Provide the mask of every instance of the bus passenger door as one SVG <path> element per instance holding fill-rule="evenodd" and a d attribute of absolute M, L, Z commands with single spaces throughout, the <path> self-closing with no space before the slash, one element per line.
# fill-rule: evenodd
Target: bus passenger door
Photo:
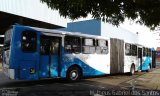
<path fill-rule="evenodd" d="M 140 67 L 139 69 L 142 70 L 142 48 L 138 48 L 138 63 Z"/>
<path fill-rule="evenodd" d="M 60 72 L 60 44 L 61 42 L 59 37 L 52 37 L 50 42 L 51 46 L 50 59 L 51 57 L 50 61 L 51 59 L 50 64 L 51 62 L 50 67 L 50 76 L 53 77 L 58 77 Z"/>
<path fill-rule="evenodd" d="M 45 36 L 41 36 L 40 41 L 41 41 L 40 48 L 40 68 L 39 66 L 40 74 L 40 78 L 47 78 L 56 77 L 58 76 L 59 68 L 59 64 L 60 44 L 59 45 L 60 41 L 60 38 L 58 37 Z"/>

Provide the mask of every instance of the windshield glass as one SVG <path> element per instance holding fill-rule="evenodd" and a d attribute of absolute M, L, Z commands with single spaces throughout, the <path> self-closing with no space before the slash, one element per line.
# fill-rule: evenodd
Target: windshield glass
<path fill-rule="evenodd" d="M 6 31 L 5 34 L 4 43 L 7 44 L 5 43 L 10 43 L 12 34 L 12 29 L 10 29 Z"/>
<path fill-rule="evenodd" d="M 4 50 L 8 50 L 10 46 L 11 39 L 12 35 L 12 29 L 10 29 L 5 32 L 4 43 Z"/>

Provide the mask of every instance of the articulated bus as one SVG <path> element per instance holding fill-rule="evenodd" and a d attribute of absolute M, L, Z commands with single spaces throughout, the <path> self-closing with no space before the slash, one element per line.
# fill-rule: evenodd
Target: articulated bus
<path fill-rule="evenodd" d="M 12 79 L 25 80 L 37 80 L 51 78 L 66 78 L 71 81 L 76 81 L 83 77 L 90 76 L 104 75 L 106 74 L 127 73 L 134 74 L 135 71 L 142 70 L 147 70 L 147 71 L 151 69 L 151 51 L 150 49 L 140 45 L 125 42 L 124 40 L 120 40 L 115 38 L 108 38 L 100 36 L 89 35 L 77 33 L 46 29 L 26 26 L 18 25 L 13 25 L 9 30 L 5 32 L 4 44 L 3 53 L 3 71 L 8 77 Z"/>

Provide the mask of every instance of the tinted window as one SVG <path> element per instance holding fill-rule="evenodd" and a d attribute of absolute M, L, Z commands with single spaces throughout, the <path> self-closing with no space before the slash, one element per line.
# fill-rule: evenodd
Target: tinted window
<path fill-rule="evenodd" d="M 40 53 L 43 55 L 49 55 L 50 53 L 50 39 L 42 36 L 41 39 L 40 43 L 41 41 L 40 49 L 41 49 Z"/>
<path fill-rule="evenodd" d="M 3 49 L 5 51 L 10 49 L 10 44 L 8 43 L 9 44 L 4 44 Z"/>
<path fill-rule="evenodd" d="M 55 39 L 51 39 L 51 54 L 58 54 L 59 52 L 59 46 L 60 48 L 59 43 L 60 42 L 58 38 L 53 38 Z"/>
<path fill-rule="evenodd" d="M 12 29 L 10 29 L 5 32 L 4 43 L 7 44 L 5 43 L 10 43 L 12 35 Z"/>
<path fill-rule="evenodd" d="M 137 56 L 137 46 L 136 45 L 132 45 L 132 56 Z"/>
<path fill-rule="evenodd" d="M 143 48 L 143 56 L 147 56 L 148 54 L 148 49 L 144 47 Z"/>
<path fill-rule="evenodd" d="M 59 46 L 60 48 L 59 43 L 60 43 L 60 39 L 56 37 L 42 36 L 41 37 L 40 44 L 41 42 L 40 46 L 40 50 L 41 48 L 40 53 L 43 55 L 48 55 L 53 54 L 51 55 L 55 54 L 58 54 L 59 52 Z"/>
<path fill-rule="evenodd" d="M 149 56 L 149 50 L 150 49 L 146 48 L 146 56 Z"/>
<path fill-rule="evenodd" d="M 131 54 L 131 44 L 126 43 L 125 46 L 125 55 L 126 55 L 130 56 Z"/>
<path fill-rule="evenodd" d="M 151 58 L 152 51 L 153 50 L 149 49 L 149 55 Z"/>
<path fill-rule="evenodd" d="M 151 57 L 151 49 L 149 48 L 147 48 L 147 56 Z"/>
<path fill-rule="evenodd" d="M 37 37 L 36 33 L 31 31 L 24 31 L 22 34 L 22 51 L 29 52 L 35 52 L 36 51 Z"/>
<path fill-rule="evenodd" d="M 145 52 L 145 48 L 143 46 L 143 55 L 144 57 L 146 53 Z"/>
<path fill-rule="evenodd" d="M 68 36 L 66 36 L 65 39 L 65 53 L 80 53 L 81 50 L 80 45 L 81 45 L 80 41 L 80 37 Z"/>
<path fill-rule="evenodd" d="M 10 29 L 5 32 L 4 43 L 4 50 L 9 50 L 10 49 L 10 45 L 12 36 L 12 29 Z"/>

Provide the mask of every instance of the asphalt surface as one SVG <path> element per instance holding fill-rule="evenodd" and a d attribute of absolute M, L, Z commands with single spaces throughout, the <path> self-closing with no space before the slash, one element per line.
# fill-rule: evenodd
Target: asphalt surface
<path fill-rule="evenodd" d="M 136 72 L 135 75 L 131 76 L 127 74 L 123 74 L 109 75 L 97 77 L 87 78 L 85 78 L 78 82 L 70 83 L 68 82 L 64 79 L 50 79 L 34 81 L 28 81 L 12 80 L 8 79 L 0 70 L 0 96 L 102 96 L 106 95 L 107 96 L 112 95 L 116 95 L 123 96 L 121 95 L 129 96 L 127 95 L 142 96 L 151 96 L 149 95 L 156 96 L 160 96 L 160 90 L 158 94 L 157 92 L 156 94 L 157 90 L 154 94 L 145 94 L 148 93 L 153 93 L 153 91 L 151 90 L 160 89 L 160 78 L 159 80 L 160 74 L 160 66 L 157 67 L 157 68 L 150 72 Z M 150 91 L 143 91 L 146 89 Z M 154 85 L 156 85 L 156 89 L 155 87 Z M 133 92 L 132 93 L 132 94 L 129 93 Z"/>
<path fill-rule="evenodd" d="M 128 74 L 122 74 L 110 75 L 93 78 L 85 78 L 82 80 L 78 82 L 70 83 L 68 82 L 64 79 L 51 79 L 35 81 L 25 81 L 11 80 L 6 77 L 1 71 L 0 74 L 0 96 L 6 96 L 6 94 L 9 96 L 101 96 L 103 95 L 98 95 L 96 94 L 101 94 L 110 95 L 110 91 L 109 93 L 107 93 L 100 90 L 121 90 L 125 88 L 132 89 L 132 87 L 135 87 L 131 84 L 124 85 L 126 84 L 124 83 L 135 79 L 143 75 L 148 73 L 144 72 L 136 72 L 136 74 L 132 76 L 128 76 Z"/>

